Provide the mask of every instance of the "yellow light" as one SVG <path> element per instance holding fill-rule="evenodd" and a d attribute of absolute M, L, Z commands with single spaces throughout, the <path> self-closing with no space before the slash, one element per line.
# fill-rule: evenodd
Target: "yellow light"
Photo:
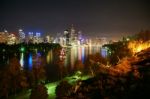
<path fill-rule="evenodd" d="M 143 46 L 138 46 L 136 50 L 136 52 L 139 52 L 143 49 L 145 49 L 141 47 Z"/>
<path fill-rule="evenodd" d="M 132 41 L 134 42 L 129 42 L 128 47 L 133 53 L 134 54 L 141 51 L 150 47 L 150 44 L 148 40 L 148 42 L 136 41 Z"/>

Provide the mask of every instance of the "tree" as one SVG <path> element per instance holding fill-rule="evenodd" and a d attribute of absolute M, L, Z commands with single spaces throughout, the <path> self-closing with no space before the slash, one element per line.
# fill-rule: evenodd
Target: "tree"
<path fill-rule="evenodd" d="M 43 85 L 45 84 L 40 84 L 38 85 L 32 89 L 30 97 L 30 99 L 48 99 L 48 97 L 47 88 Z"/>
<path fill-rule="evenodd" d="M 108 64 L 107 63 L 107 62 L 106 58 L 103 58 L 99 53 L 95 53 L 97 54 L 91 55 L 88 56 L 86 61 L 85 62 L 85 66 L 88 67 L 88 68 L 91 73 L 93 77 L 94 76 L 96 71 L 99 70 L 99 68 L 98 70 L 99 66 Z"/>
<path fill-rule="evenodd" d="M 6 98 L 7 98 L 9 93 L 16 94 L 17 91 L 20 90 L 21 90 L 28 87 L 27 79 L 23 71 L 20 67 L 21 67 L 17 58 L 15 57 L 11 59 L 10 60 L 10 64 L 4 69 L 2 74 L 1 77 L 1 82 L 0 86 L 1 84 L 0 89 L 2 93 L 1 92 L 1 96 L 2 96 Z"/>
<path fill-rule="evenodd" d="M 148 30 L 144 30 L 146 31 L 142 30 L 137 34 L 135 35 L 136 39 L 137 40 L 142 41 L 146 41 L 150 40 L 150 31 Z"/>
<path fill-rule="evenodd" d="M 37 83 L 42 83 L 40 82 L 45 83 L 42 81 L 45 81 L 46 77 L 45 64 L 46 63 L 44 58 L 42 57 L 36 57 L 35 59 L 37 60 L 34 62 L 33 63 L 32 69 L 30 73 L 29 71 L 28 77 L 30 80 L 30 85 L 34 85 L 32 86 L 39 84 Z"/>
<path fill-rule="evenodd" d="M 56 95 L 58 99 L 59 99 L 64 96 L 68 96 L 71 88 L 73 87 L 66 81 L 63 81 L 61 82 L 60 83 L 56 88 Z"/>
<path fill-rule="evenodd" d="M 21 90 L 28 87 L 27 77 L 26 76 L 24 72 L 24 70 L 22 70 L 18 59 L 15 57 L 11 59 L 10 62 L 8 69 L 8 74 L 10 75 L 11 79 L 10 80 L 11 84 L 11 88 L 14 93 L 15 93 L 15 95 L 17 90 Z"/>
<path fill-rule="evenodd" d="M 21 75 L 20 76 L 21 72 L 21 67 L 19 63 L 19 61 L 16 57 L 12 57 L 14 58 L 10 59 L 10 63 L 8 67 L 8 75 L 10 75 L 11 79 L 10 80 L 11 84 L 11 88 L 12 92 L 16 94 L 16 92 L 19 87 L 18 83 L 18 79 Z"/>
<path fill-rule="evenodd" d="M 11 85 L 10 87 L 11 81 L 10 83 L 11 77 L 5 69 L 2 73 L 2 75 L 0 75 L 1 76 L 0 83 L 0 90 L 1 94 L 0 92 L 0 98 L 2 98 L 2 97 L 7 99 L 8 97 L 9 91 L 10 93 L 10 89 Z"/>
<path fill-rule="evenodd" d="M 10 59 L 10 60 L 9 64 L 10 62 L 8 69 L 8 70 L 10 74 L 10 75 L 14 76 L 18 75 L 21 69 L 21 67 L 19 61 L 16 57 L 12 57 L 14 58 Z"/>
<path fill-rule="evenodd" d="M 120 59 L 124 58 L 125 57 L 133 55 L 132 54 L 129 48 L 128 47 L 128 42 L 120 41 L 118 42 L 117 42 L 110 44 L 105 45 L 102 47 L 106 47 L 110 50 L 108 51 L 109 53 L 108 58 L 109 62 L 113 65 L 116 65 Z"/>

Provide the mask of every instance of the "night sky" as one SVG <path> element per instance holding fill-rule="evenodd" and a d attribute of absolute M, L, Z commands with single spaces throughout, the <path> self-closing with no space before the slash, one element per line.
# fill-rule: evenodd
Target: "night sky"
<path fill-rule="evenodd" d="M 56 35 L 56 33 L 62 33 L 65 29 L 69 27 L 73 24 L 77 30 L 81 30 L 86 36 L 100 36 L 98 37 L 104 36 L 108 37 L 117 38 L 139 32 L 140 30 L 145 29 L 143 30 L 148 29 L 150 30 L 150 3 L 146 0 L 0 0 L 0 31 L 2 31 L 6 29 L 11 32 L 12 31 L 16 31 L 20 28 L 24 29 L 26 31 L 35 31 L 42 32 L 44 36 L 45 34 Z"/>

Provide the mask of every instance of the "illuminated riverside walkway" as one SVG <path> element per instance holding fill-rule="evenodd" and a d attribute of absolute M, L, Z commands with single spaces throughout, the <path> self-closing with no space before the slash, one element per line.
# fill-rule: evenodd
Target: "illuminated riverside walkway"
<path fill-rule="evenodd" d="M 49 83 L 45 85 L 47 89 L 47 92 L 49 96 L 48 95 L 48 99 L 55 99 L 56 96 L 55 91 L 55 90 L 57 86 L 60 82 L 61 81 L 57 81 L 55 82 Z M 62 80 L 67 80 L 70 84 L 74 84 L 76 81 L 81 80 L 85 80 L 91 77 L 89 75 L 85 75 L 80 77 L 76 75 L 74 75 L 72 76 L 66 77 Z M 9 99 L 29 99 L 31 93 L 31 89 L 28 90 L 20 93 L 19 93 L 15 96 L 10 96 Z"/>

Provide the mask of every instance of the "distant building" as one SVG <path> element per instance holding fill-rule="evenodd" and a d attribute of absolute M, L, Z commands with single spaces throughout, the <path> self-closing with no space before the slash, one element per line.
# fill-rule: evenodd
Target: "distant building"
<path fill-rule="evenodd" d="M 67 29 L 66 31 L 65 29 L 64 34 L 64 39 L 65 45 L 69 45 L 70 43 L 70 35 Z"/>
<path fill-rule="evenodd" d="M 73 25 L 72 24 L 71 28 L 65 30 L 64 33 L 64 38 L 63 39 L 64 43 L 62 44 L 69 45 L 80 45 L 82 40 L 82 35 L 81 31 L 77 32 L 76 31 Z"/>
<path fill-rule="evenodd" d="M 41 43 L 42 41 L 41 37 L 41 33 L 37 32 L 36 31 L 34 38 L 33 39 L 33 43 Z"/>
<path fill-rule="evenodd" d="M 8 45 L 12 45 L 17 43 L 17 38 L 14 34 L 10 34 L 8 37 L 7 42 Z"/>
<path fill-rule="evenodd" d="M 43 42 L 43 38 L 41 38 L 41 33 L 37 32 L 36 31 L 35 36 L 33 32 L 29 32 L 28 35 L 28 43 L 42 43 Z"/>
<path fill-rule="evenodd" d="M 81 45 L 85 43 L 84 42 L 83 36 L 81 31 L 78 31 L 78 36 L 77 34 L 78 38 L 78 42 L 79 44 L 77 45 Z"/>
<path fill-rule="evenodd" d="M 4 32 L 0 32 L 0 43 L 7 43 L 8 35 L 8 33 Z"/>
<path fill-rule="evenodd" d="M 18 34 L 19 32 L 19 41 L 20 43 L 25 42 L 25 34 L 22 29 L 19 29 Z"/>
<path fill-rule="evenodd" d="M 102 37 L 101 40 L 101 45 L 107 44 L 108 43 L 108 39 L 106 37 Z"/>
<path fill-rule="evenodd" d="M 78 32 L 76 32 L 73 26 L 73 24 L 70 30 L 71 36 L 71 45 L 78 45 L 78 40 L 79 40 L 78 36 Z"/>
<path fill-rule="evenodd" d="M 0 32 L 0 43 L 3 43 L 11 45 L 14 44 L 18 43 L 18 42 L 17 38 L 16 33 L 8 33 L 7 29 L 6 31 L 5 29 L 4 32 Z"/>
<path fill-rule="evenodd" d="M 28 35 L 28 36 L 29 39 L 33 39 L 34 35 L 33 37 L 33 32 L 29 32 Z"/>
<path fill-rule="evenodd" d="M 48 35 L 47 35 L 44 40 L 45 43 L 52 43 L 53 41 L 53 37 L 52 37 Z"/>
<path fill-rule="evenodd" d="M 40 38 L 41 37 L 41 33 L 37 32 L 36 33 L 36 38 Z"/>

